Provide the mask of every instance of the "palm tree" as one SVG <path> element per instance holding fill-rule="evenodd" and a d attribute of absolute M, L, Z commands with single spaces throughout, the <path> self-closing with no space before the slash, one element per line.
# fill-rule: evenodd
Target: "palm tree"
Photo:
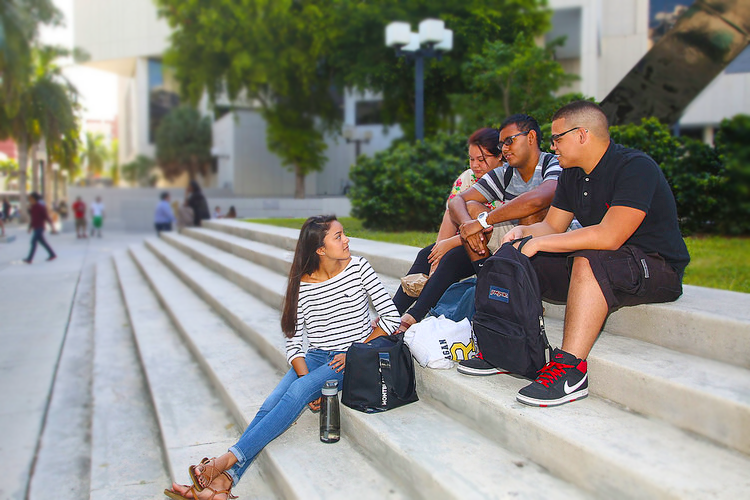
<path fill-rule="evenodd" d="M 45 47 L 33 50 L 30 77 L 22 86 L 18 81 L 15 100 L 12 104 L 4 102 L 0 107 L 0 137 L 10 136 L 16 141 L 18 148 L 19 178 L 19 192 L 21 207 L 21 217 L 25 220 L 27 215 L 26 206 L 26 173 L 29 149 L 44 137 L 49 159 L 55 157 L 51 153 L 59 150 L 66 141 L 70 149 L 70 137 L 78 135 L 78 121 L 76 115 L 78 109 L 76 89 L 62 75 L 60 69 L 53 62 L 56 56 L 65 55 L 66 51 L 56 48 Z M 45 167 L 49 170 L 49 161 Z"/>
<path fill-rule="evenodd" d="M 39 24 L 58 24 L 62 18 L 62 14 L 55 6 L 52 0 L 0 0 L 0 90 L 11 115 L 15 115 L 18 110 L 17 104 L 20 91 L 30 76 L 30 63 L 32 56 L 32 48 L 33 42 L 36 37 Z"/>
<path fill-rule="evenodd" d="M 103 135 L 99 133 L 94 134 L 90 132 L 86 132 L 86 144 L 82 154 L 82 163 L 87 164 L 87 175 L 89 180 L 98 175 L 102 174 L 106 162 L 108 161 L 110 152 L 105 143 L 105 139 Z"/>

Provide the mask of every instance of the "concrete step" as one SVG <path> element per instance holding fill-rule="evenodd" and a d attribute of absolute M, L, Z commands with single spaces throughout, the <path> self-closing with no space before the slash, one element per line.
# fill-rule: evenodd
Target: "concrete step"
<path fill-rule="evenodd" d="M 616 405 L 612 405 L 592 397 L 576 405 L 585 407 L 595 405 L 596 409 L 607 408 L 609 412 L 608 417 L 614 421 L 623 419 L 630 426 L 625 433 L 620 435 L 627 443 L 623 444 L 615 440 L 609 440 L 601 446 L 591 446 L 586 452 L 594 457 L 591 461 L 603 464 L 598 468 L 605 477 L 615 477 L 621 473 L 639 483 L 637 491 L 662 496 L 667 495 L 667 490 L 659 489 L 660 471 L 670 477 L 665 468 L 671 468 L 668 464 L 673 463 L 676 471 L 671 472 L 671 479 L 677 484 L 680 477 L 690 477 L 691 481 L 683 487 L 685 492 L 698 491 L 705 487 L 721 489 L 720 483 L 714 484 L 712 474 L 693 474 L 690 463 L 681 459 L 680 452 L 681 447 L 688 449 L 695 460 L 703 453 L 717 457 L 715 461 L 735 464 L 724 472 L 732 478 L 743 467 L 748 467 L 747 457 L 700 440 L 686 433 L 675 429 L 663 422 L 659 422 L 635 415 Z M 444 371 L 418 370 L 422 375 L 421 380 L 429 382 L 421 388 L 429 394 L 435 393 L 441 401 L 459 397 L 462 392 L 471 391 L 470 385 L 473 378 L 460 376 L 464 379 L 460 385 L 453 385 L 450 394 L 444 395 L 445 385 L 451 386 L 453 380 L 447 381 L 441 378 L 447 376 Z M 515 384 L 481 404 L 483 410 L 488 406 L 493 409 L 493 404 L 499 406 L 493 410 L 506 418 L 515 419 L 518 409 L 531 410 L 515 403 L 515 392 L 527 382 L 518 380 Z M 653 471 L 646 474 L 642 474 L 643 467 L 639 466 L 635 457 L 639 457 L 645 450 L 651 450 L 654 446 L 649 444 L 648 439 L 652 439 L 651 444 L 659 442 L 658 438 L 661 434 L 670 435 L 677 442 L 670 447 L 666 446 L 663 454 L 652 460 L 649 470 Z M 633 368 L 620 360 L 619 369 L 623 377 L 619 378 L 620 384 L 620 393 L 628 393 L 630 379 L 644 376 L 637 372 L 633 376 Z M 537 422 L 538 429 L 534 431 L 542 433 L 557 443 L 561 442 L 577 449 L 576 436 L 574 432 L 572 439 L 568 439 L 545 428 L 546 421 Z M 740 390 L 725 390 L 723 396 L 728 406 L 735 405 L 739 406 L 739 415 L 743 414 L 744 400 Z M 458 412 L 473 418 L 480 410 L 475 404 L 463 399 L 458 403 L 450 406 Z M 670 399 L 680 402 L 695 397 L 690 381 L 676 384 L 683 394 Z M 547 463 L 550 459 L 539 463 L 558 472 L 561 477 L 566 477 L 571 472 L 566 464 Z M 619 337 L 620 348 L 626 351 L 633 349 L 635 353 L 642 344 L 628 338 Z M 674 375 L 662 370 L 647 374 L 650 379 L 668 376 L 674 379 Z M 590 416 L 588 424 L 605 429 L 612 424 L 604 424 Z M 625 494 L 630 484 L 627 480 L 622 483 L 612 483 Z M 647 398 L 643 398 L 646 403 L 648 399 L 659 400 L 660 392 L 652 389 Z M 669 378 L 659 382 L 663 386 L 672 389 L 675 385 Z M 639 438 L 640 426 L 646 426 L 651 431 L 645 431 L 646 439 Z M 687 411 L 693 406 L 679 403 L 678 411 Z M 599 387 L 611 396 L 616 392 L 607 388 L 606 383 Z M 713 438 L 727 441 L 728 437 L 720 435 L 723 431 L 719 430 Z M 740 421 L 739 425 L 732 424 L 733 433 L 744 428 Z M 614 453 L 615 462 L 604 460 L 605 456 Z M 554 415 L 558 410 L 575 413 L 575 404 L 572 409 L 559 409 L 552 412 Z M 668 417 L 666 411 L 662 408 L 654 411 Z M 720 414 L 716 425 L 720 426 L 725 416 Z M 702 415 L 699 413 L 691 422 L 699 422 Z M 711 405 L 698 404 L 704 412 Z M 520 447 L 513 450 L 523 454 L 526 448 Z M 567 422 L 574 427 L 576 417 L 574 417 Z M 708 393 L 699 397 L 715 398 L 712 394 Z M 716 368 L 720 373 L 724 367 L 717 363 Z M 605 360 L 610 364 L 610 371 L 614 357 Z M 630 403 L 639 395 L 628 396 Z M 524 432 L 522 426 L 513 430 L 517 432 Z M 595 383 L 591 389 L 595 393 L 598 389 Z M 493 432 L 492 427 L 484 429 L 489 433 Z M 277 292 L 280 296 L 284 289 L 278 288 Z M 658 364 L 660 357 L 653 361 Z M 507 425 L 496 422 L 501 427 Z M 606 366 L 603 359 L 601 367 Z M 669 353 L 676 356 L 680 353 Z M 646 389 L 653 388 L 649 384 Z M 718 468 L 717 474 L 723 470 Z M 704 369 L 710 371 L 710 366 Z M 629 437 L 628 432 L 634 434 Z M 214 257 L 220 260 L 223 257 Z M 596 351 L 595 347 L 592 357 Z M 680 418 L 674 417 L 676 421 Z M 735 416 L 738 411 L 734 411 Z"/>
<path fill-rule="evenodd" d="M 255 263 L 284 276 L 288 275 L 292 263 L 293 251 L 282 250 L 277 247 L 254 241 L 227 233 L 201 227 L 185 228 L 180 234 L 203 242 L 221 249 L 226 252 Z"/>
<path fill-rule="evenodd" d="M 381 464 L 405 484 L 410 485 L 410 497 L 427 498 L 480 498 L 513 496 L 528 497 L 545 496 L 578 498 L 584 495 L 576 488 L 552 477 L 541 468 L 514 453 L 509 453 L 479 434 L 444 415 L 423 401 L 394 411 L 379 415 L 367 415 L 342 407 L 344 438 L 356 442 L 372 461 Z M 230 281 L 202 267 L 196 262 L 160 241 L 149 241 L 149 247 L 193 288 L 202 289 L 201 296 L 234 297 L 230 303 L 223 302 L 222 310 L 233 309 L 232 322 L 245 313 L 243 332 L 248 338 L 275 349 L 271 361 L 277 366 L 285 366 L 283 335 L 280 330 L 278 311 L 250 296 Z M 220 342 L 229 351 L 243 351 L 242 340 L 227 338 Z M 471 458 L 456 460 L 455 452 L 464 447 Z M 218 360 L 209 360 L 206 354 L 207 362 L 214 364 Z M 269 324 L 272 317 L 275 324 Z"/>
<path fill-rule="evenodd" d="M 287 277 L 289 273 L 294 252 L 285 250 L 267 244 L 261 243 L 220 231 L 203 228 L 189 228 L 182 231 L 181 235 L 197 240 L 236 256 L 254 263 Z M 379 277 L 390 294 L 393 295 L 400 285 L 400 278 L 380 273 Z M 171 234 L 165 236 L 165 240 L 171 242 L 183 242 L 183 248 L 188 244 Z M 198 258 L 200 252 L 192 252 L 191 255 Z M 205 255 L 211 255 L 206 250 Z"/>
<path fill-rule="evenodd" d="M 143 247 L 130 247 L 131 254 L 184 338 L 186 343 L 219 394 L 244 429 L 264 400 L 281 378 L 282 373 L 271 365 L 247 343 L 238 338 L 236 333 L 162 263 Z M 257 458 L 265 477 L 272 478 L 282 498 L 388 498 L 404 498 L 400 488 L 370 462 L 347 439 L 332 447 L 321 443 L 318 438 L 318 417 L 305 410 L 295 424 L 265 448 Z M 189 271 L 199 266 L 194 260 L 192 265 L 182 262 Z"/>
<path fill-rule="evenodd" d="M 606 331 L 651 343 L 681 352 L 736 365 L 750 369 L 750 295 L 686 285 L 683 296 L 675 302 L 626 307 L 610 315 L 605 326 Z M 403 276 L 408 270 L 419 249 L 412 247 L 352 238 L 350 246 L 355 254 L 365 256 L 380 275 Z M 261 242 L 290 251 L 294 251 L 298 230 L 240 221 L 218 220 L 207 221 L 206 228 Z M 562 319 L 564 315 L 564 306 L 546 303 L 546 316 Z"/>
<path fill-rule="evenodd" d="M 355 238 L 350 238 L 350 249 L 355 255 L 365 256 L 378 273 L 397 277 L 401 277 L 407 273 L 420 249 L 415 247 Z M 277 247 L 293 252 L 296 246 L 299 230 L 234 220 L 212 220 L 204 222 L 204 227 Z"/>
<path fill-rule="evenodd" d="M 177 233 L 162 232 L 161 239 L 188 255 L 194 258 L 210 269 L 225 275 L 236 284 L 273 307 L 281 307 L 281 302 L 277 290 L 286 286 L 286 278 L 280 274 L 255 263 L 228 253 L 213 246 Z M 154 239 L 148 238 L 145 243 L 150 244 Z"/>
<path fill-rule="evenodd" d="M 151 499 L 162 498 L 161 491 L 170 482 L 163 463 L 163 453 L 158 425 L 153 411 L 122 298 L 120 294 L 112 262 L 108 260 L 97 265 L 96 280 L 95 331 L 95 348 L 93 370 L 93 400 L 91 472 L 91 492 L 89 497 L 93 500 L 118 498 L 139 499 Z"/>
<path fill-rule="evenodd" d="M 599 498 L 732 498 L 744 495 L 750 485 L 750 458 L 742 453 L 722 447 L 658 420 L 642 416 L 594 395 L 573 404 L 552 409 L 529 407 L 515 401 L 515 393 L 529 382 L 524 379 L 511 376 L 473 377 L 463 375 L 454 370 L 431 370 L 417 367 L 418 389 L 420 395 L 436 399 L 461 418 L 473 423 L 478 431 L 510 450 L 528 457 L 554 474 L 586 489 Z"/>
<path fill-rule="evenodd" d="M 723 445 L 750 455 L 750 370 L 676 351 L 638 340 L 613 334 L 605 331 L 600 336 L 588 359 L 590 379 L 588 390 L 603 397 L 617 402 L 637 412 L 658 417 L 674 425 L 710 438 Z M 562 345 L 563 321 L 549 317 L 545 323 L 551 345 Z"/>
<path fill-rule="evenodd" d="M 235 443 L 241 433 L 231 413 L 227 410 L 193 357 L 154 294 L 129 255 L 120 253 L 113 256 L 122 294 L 125 300 L 130 320 L 161 432 L 167 467 L 172 478 L 180 484 L 191 484 L 187 470 L 188 464 L 197 464 L 204 456 L 212 457 L 222 452 Z M 245 475 L 242 482 L 233 489 L 233 493 L 243 498 L 262 499 L 278 498 L 256 468 L 251 468 Z M 172 484 L 167 482 L 161 488 L 167 488 Z"/>
<path fill-rule="evenodd" d="M 658 417 L 683 428 L 711 438 L 727 446 L 750 454 L 750 436 L 745 430 L 750 424 L 750 372 L 745 369 L 677 352 L 652 344 L 605 332 L 600 338 L 589 358 L 592 370 L 590 391 L 629 407 L 641 413 Z M 180 235 L 169 235 L 163 239 L 253 293 L 262 292 L 260 296 L 269 304 L 281 304 L 287 281 L 280 275 L 269 277 L 265 268 L 258 269 L 258 265 L 225 253 L 214 246 Z M 560 345 L 562 340 L 562 321 L 550 317 L 548 321 L 551 330 L 550 340 L 553 345 Z M 241 242 L 227 240 L 225 236 L 213 232 L 205 238 L 213 243 L 220 240 L 224 246 L 241 244 Z M 205 300 L 211 300 L 209 294 L 204 294 Z M 155 246 L 150 239 L 146 244 Z"/>
<path fill-rule="evenodd" d="M 62 500 L 77 500 L 88 497 L 90 490 L 91 432 L 91 388 L 93 353 L 94 297 L 95 263 L 84 265 L 76 292 L 67 332 L 52 392 L 45 424 L 29 484 L 28 500 L 55 498 Z"/>

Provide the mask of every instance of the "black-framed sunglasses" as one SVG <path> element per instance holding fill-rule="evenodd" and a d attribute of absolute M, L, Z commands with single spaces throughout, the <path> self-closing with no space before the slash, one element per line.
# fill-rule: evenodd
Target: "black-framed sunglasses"
<path fill-rule="evenodd" d="M 502 145 L 510 147 L 513 143 L 516 137 L 529 134 L 530 131 L 524 131 L 526 132 L 521 132 L 508 137 L 503 140 L 500 141 Z"/>
<path fill-rule="evenodd" d="M 551 135 L 550 139 L 550 143 L 552 147 L 555 147 L 555 143 L 563 136 L 575 130 L 582 128 L 583 127 L 578 126 L 570 129 L 559 134 L 555 134 Z"/>

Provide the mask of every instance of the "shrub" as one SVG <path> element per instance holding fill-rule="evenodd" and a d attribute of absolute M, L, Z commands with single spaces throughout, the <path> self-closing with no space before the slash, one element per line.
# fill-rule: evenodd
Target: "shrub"
<path fill-rule="evenodd" d="M 724 234 L 750 234 L 750 115 L 737 115 L 733 118 L 723 120 L 715 137 L 716 149 L 724 166 L 724 195 L 718 208 L 722 213 L 717 229 Z"/>
<path fill-rule="evenodd" d="M 453 182 L 460 173 L 467 168 L 467 148 L 465 136 L 440 134 L 434 138 L 414 143 L 399 142 L 388 149 L 377 153 L 372 157 L 360 157 L 358 164 L 353 166 L 349 174 L 354 184 L 349 193 L 352 205 L 352 215 L 363 220 L 364 227 L 394 231 L 412 230 L 435 231 L 441 222 L 446 200 Z"/>
<path fill-rule="evenodd" d="M 628 125 L 610 128 L 610 133 L 615 142 L 646 152 L 660 165 L 675 197 L 682 233 L 705 232 L 714 232 L 726 234 L 740 234 L 750 232 L 750 204 L 747 200 L 747 192 L 743 193 L 743 186 L 747 186 L 747 169 L 743 173 L 742 165 L 748 165 L 748 158 L 741 155 L 750 155 L 747 150 L 747 134 L 750 129 L 750 117 L 745 121 L 739 119 L 725 120 L 717 136 L 717 148 L 687 137 L 673 137 L 668 127 L 654 118 L 642 119 L 641 125 Z"/>

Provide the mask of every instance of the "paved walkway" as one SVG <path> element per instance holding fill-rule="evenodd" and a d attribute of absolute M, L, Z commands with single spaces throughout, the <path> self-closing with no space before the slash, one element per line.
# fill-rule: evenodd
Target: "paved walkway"
<path fill-rule="evenodd" d="M 0 499 L 21 499 L 25 497 L 45 418 L 60 354 L 70 319 L 71 309 L 81 274 L 86 264 L 92 263 L 131 243 L 143 240 L 144 234 L 105 232 L 103 238 L 78 240 L 72 232 L 46 236 L 58 256 L 56 261 L 46 262 L 47 252 L 39 246 L 32 266 L 21 261 L 28 254 L 30 237 L 22 227 L 6 227 L 7 234 L 16 236 L 16 241 L 0 244 L 0 357 L 0 460 L 4 465 L 3 479 L 0 483 Z"/>

